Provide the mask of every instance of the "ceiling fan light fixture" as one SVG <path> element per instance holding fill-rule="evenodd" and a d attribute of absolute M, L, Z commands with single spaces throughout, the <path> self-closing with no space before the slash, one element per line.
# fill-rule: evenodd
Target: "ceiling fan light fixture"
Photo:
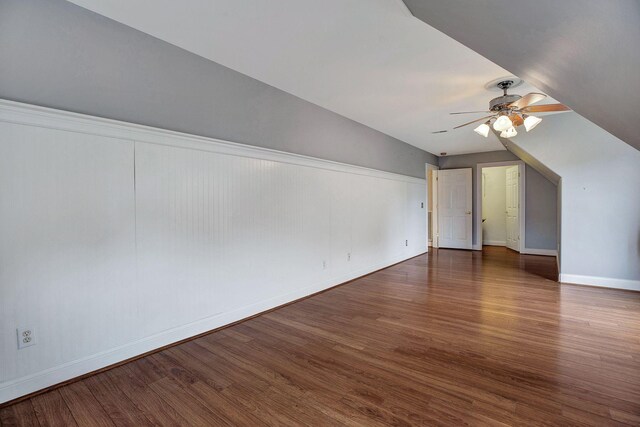
<path fill-rule="evenodd" d="M 498 119 L 494 122 L 493 127 L 496 131 L 501 132 L 505 131 L 508 129 L 513 127 L 513 124 L 509 117 L 505 115 L 502 115 L 497 118 Z"/>
<path fill-rule="evenodd" d="M 476 133 L 486 138 L 487 138 L 490 130 L 489 121 L 488 121 L 475 128 L 474 130 Z"/>
<path fill-rule="evenodd" d="M 527 115 L 526 114 L 522 117 L 524 117 L 524 126 L 526 131 L 528 132 L 536 127 L 542 120 L 541 118 L 533 116 Z"/>
<path fill-rule="evenodd" d="M 515 127 L 511 126 L 511 127 L 501 132 L 500 136 L 503 138 L 511 138 L 516 136 L 517 134 Z"/>

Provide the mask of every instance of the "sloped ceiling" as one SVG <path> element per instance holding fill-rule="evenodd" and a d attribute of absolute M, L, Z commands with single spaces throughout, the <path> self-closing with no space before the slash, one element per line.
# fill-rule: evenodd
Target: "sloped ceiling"
<path fill-rule="evenodd" d="M 496 0 L 453 0 L 441 1 L 419 0 L 404 0 L 411 12 L 424 22 L 450 36 L 542 90 L 633 147 L 640 149 L 640 130 L 638 122 L 640 115 L 640 2 L 636 0 L 585 1 L 581 0 L 532 0 L 528 1 Z"/>
<path fill-rule="evenodd" d="M 441 153 L 457 154 L 505 149 L 495 136 L 485 139 L 472 132 L 473 126 L 454 131 L 452 127 L 483 115 L 449 116 L 450 111 L 486 110 L 489 100 L 499 94 L 485 90 L 484 83 L 510 74 L 469 48 L 412 16 L 400 0 L 277 0 L 190 0 L 186 2 L 171 0 L 72 0 L 72 2 L 228 67 L 437 155 Z M 514 91 L 521 94 L 538 89 L 525 84 Z M 446 129 L 447 133 L 431 134 Z"/>

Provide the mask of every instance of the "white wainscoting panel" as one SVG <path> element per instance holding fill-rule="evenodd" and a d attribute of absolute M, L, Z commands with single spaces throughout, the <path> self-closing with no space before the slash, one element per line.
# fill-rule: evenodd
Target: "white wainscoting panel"
<path fill-rule="evenodd" d="M 425 180 L 280 152 L 0 100 L 0 358 L 0 403 L 297 299 L 411 257 L 426 251 Z M 37 344 L 18 351 L 15 329 L 29 325 L 37 330 Z"/>
<path fill-rule="evenodd" d="M 135 222 L 133 178 L 133 143 L 123 140 L 0 121 L 0 320 L 1 329 L 0 352 L 0 402 L 16 396 L 9 390 L 3 390 L 3 383 L 57 367 L 71 361 L 116 347 L 141 337 L 130 325 L 135 324 L 137 307 L 135 299 L 126 297 L 132 294 L 135 284 Z M 36 345 L 17 350 L 16 328 L 29 326 L 35 329 Z"/>

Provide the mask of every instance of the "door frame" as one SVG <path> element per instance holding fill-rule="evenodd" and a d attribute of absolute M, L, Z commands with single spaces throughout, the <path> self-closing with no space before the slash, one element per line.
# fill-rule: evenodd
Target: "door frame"
<path fill-rule="evenodd" d="M 429 235 L 428 231 L 429 223 L 429 216 L 428 205 L 431 195 L 433 200 L 432 215 L 432 240 L 431 245 L 433 248 L 437 248 L 437 179 L 437 171 L 439 170 L 439 166 L 427 163 L 425 165 L 426 193 L 426 199 L 425 219 L 427 227 L 426 243 L 427 253 L 429 249 Z M 429 174 L 433 171 L 435 171 L 435 178 L 432 182 L 432 186 L 429 186 Z"/>
<path fill-rule="evenodd" d="M 483 250 L 482 221 L 482 170 L 485 168 L 518 165 L 519 177 L 518 185 L 519 201 L 519 237 L 518 252 L 523 253 L 526 247 L 525 242 L 525 215 L 526 207 L 525 203 L 526 197 L 525 163 L 520 160 L 485 163 L 478 163 L 476 167 L 475 186 L 476 208 L 473 214 L 473 218 L 475 229 L 475 239 L 476 243 L 473 248 L 475 250 Z"/>

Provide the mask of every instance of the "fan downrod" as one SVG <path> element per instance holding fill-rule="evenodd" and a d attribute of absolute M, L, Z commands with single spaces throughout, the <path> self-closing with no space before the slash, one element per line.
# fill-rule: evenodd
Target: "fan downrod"
<path fill-rule="evenodd" d="M 497 83 L 496 86 L 502 90 L 503 90 L 503 96 L 505 96 L 507 95 L 507 91 L 512 85 L 513 87 L 514 81 L 512 80 L 505 80 Z"/>
<path fill-rule="evenodd" d="M 499 97 L 495 98 L 490 101 L 490 111 L 494 111 L 499 112 L 499 111 L 508 110 L 508 105 L 516 101 L 522 97 L 518 95 L 511 95 L 507 94 L 508 89 L 514 86 L 514 80 L 501 80 L 494 85 L 503 91 L 503 95 Z"/>

